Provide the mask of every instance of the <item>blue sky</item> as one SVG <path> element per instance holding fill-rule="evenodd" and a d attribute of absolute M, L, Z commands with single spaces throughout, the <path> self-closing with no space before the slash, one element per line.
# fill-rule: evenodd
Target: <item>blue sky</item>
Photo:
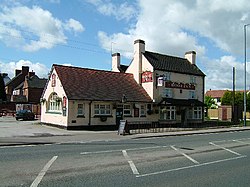
<path fill-rule="evenodd" d="M 46 77 L 53 63 L 98 69 L 111 70 L 111 46 L 113 52 L 120 52 L 122 57 L 122 63 L 128 65 L 131 60 L 133 52 L 133 40 L 142 39 L 146 42 L 146 50 L 182 57 L 186 51 L 195 50 L 197 54 L 197 65 L 206 75 L 206 89 L 232 89 L 232 68 L 236 67 L 236 89 L 243 89 L 244 62 L 243 25 L 250 22 L 250 5 L 247 0 L 230 0 L 226 2 L 222 0 L 156 0 L 134 0 L 128 1 L 116 0 L 20 0 L 2 0 L 0 6 L 0 72 L 8 73 L 11 79 L 14 74 L 14 70 L 24 65 L 28 65 L 40 77 Z M 250 77 L 250 63 L 247 67 L 247 76 Z M 247 33 L 250 40 L 250 27 Z M 248 89 L 250 86 L 250 81 L 247 81 Z"/>

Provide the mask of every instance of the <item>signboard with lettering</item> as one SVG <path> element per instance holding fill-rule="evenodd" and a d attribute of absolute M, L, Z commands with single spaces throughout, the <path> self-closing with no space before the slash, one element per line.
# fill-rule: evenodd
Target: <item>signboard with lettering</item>
<path fill-rule="evenodd" d="M 153 82 L 153 73 L 148 71 L 146 71 L 142 73 L 142 83 L 151 82 Z"/>
<path fill-rule="evenodd" d="M 52 77 L 51 84 L 52 82 L 51 86 L 54 87 L 56 86 L 56 75 L 54 74 L 52 74 Z"/>
<path fill-rule="evenodd" d="M 168 88 L 175 88 L 186 89 L 195 90 L 195 85 L 194 84 L 186 83 L 173 82 L 169 81 L 170 82 L 165 82 L 165 87 Z"/>
<path fill-rule="evenodd" d="M 119 128 L 118 131 L 118 135 L 124 135 L 125 134 L 125 130 L 127 122 L 126 120 L 120 120 Z"/>

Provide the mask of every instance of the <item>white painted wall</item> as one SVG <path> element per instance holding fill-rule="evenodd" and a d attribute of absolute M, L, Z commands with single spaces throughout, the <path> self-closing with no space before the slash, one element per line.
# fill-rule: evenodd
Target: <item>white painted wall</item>
<path fill-rule="evenodd" d="M 65 96 L 67 97 L 65 92 L 63 88 L 60 80 L 55 70 L 53 70 L 52 73 L 53 75 L 55 72 L 56 78 L 56 86 L 54 87 L 51 86 L 51 76 L 47 86 L 43 97 L 46 101 L 46 102 L 41 103 L 41 122 L 44 123 L 48 123 L 55 124 L 63 126 L 67 126 L 68 118 L 67 120 L 68 112 L 68 101 L 67 104 L 67 112 L 66 116 L 62 116 L 62 110 L 61 113 L 52 113 L 48 112 L 48 100 L 51 93 L 56 92 L 59 97 L 62 98 Z"/>

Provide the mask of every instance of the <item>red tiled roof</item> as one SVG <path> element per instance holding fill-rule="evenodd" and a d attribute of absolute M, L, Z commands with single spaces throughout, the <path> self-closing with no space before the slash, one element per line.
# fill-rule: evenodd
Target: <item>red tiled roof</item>
<path fill-rule="evenodd" d="M 132 74 L 112 72 L 109 71 L 97 70 L 76 67 L 57 65 L 53 65 L 58 75 L 67 96 L 71 100 L 83 100 L 106 101 L 120 101 L 125 94 L 127 101 L 142 102 L 151 102 L 152 100 L 142 86 L 138 85 L 134 79 Z"/>
<path fill-rule="evenodd" d="M 208 91 L 207 91 L 205 95 L 207 96 L 211 96 L 213 98 L 222 98 L 225 92 L 229 90 L 210 90 Z"/>

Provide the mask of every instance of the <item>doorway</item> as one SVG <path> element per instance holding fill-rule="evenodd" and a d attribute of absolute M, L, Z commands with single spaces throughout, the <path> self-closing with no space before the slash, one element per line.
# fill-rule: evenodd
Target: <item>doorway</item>
<path fill-rule="evenodd" d="M 120 121 L 121 120 L 123 120 L 123 108 L 117 108 L 116 111 L 116 125 L 118 125 L 119 127 Z"/>

